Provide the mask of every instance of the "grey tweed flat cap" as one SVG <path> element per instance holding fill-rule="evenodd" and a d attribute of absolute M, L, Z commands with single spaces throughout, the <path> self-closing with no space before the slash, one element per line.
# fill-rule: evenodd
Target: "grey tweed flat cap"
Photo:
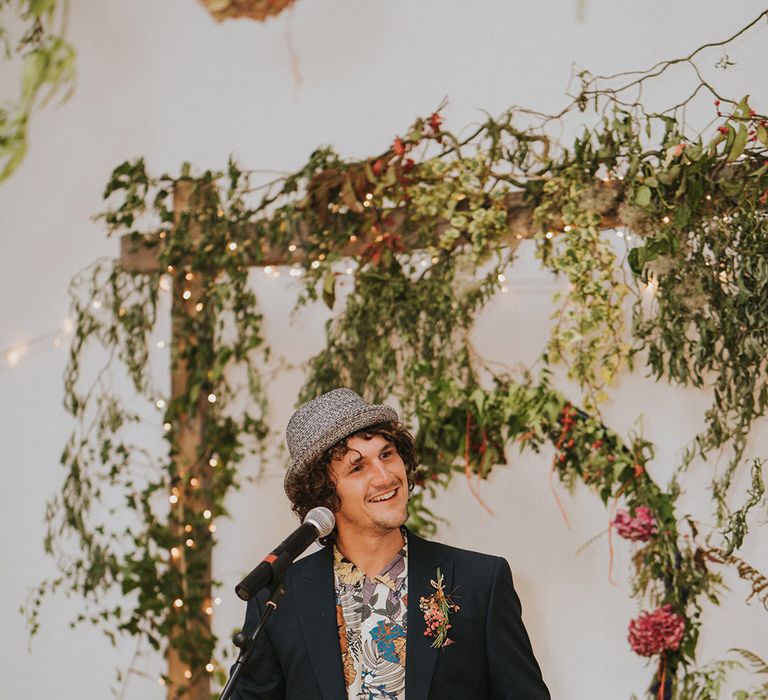
<path fill-rule="evenodd" d="M 286 433 L 286 439 L 291 459 L 291 463 L 285 478 L 286 483 L 301 476 L 307 465 L 322 455 L 328 449 L 344 438 L 367 427 L 384 422 L 398 420 L 397 412 L 391 407 L 384 405 L 367 404 L 358 394 L 348 388 L 337 388 L 310 401 L 296 411 L 288 422 Z"/>

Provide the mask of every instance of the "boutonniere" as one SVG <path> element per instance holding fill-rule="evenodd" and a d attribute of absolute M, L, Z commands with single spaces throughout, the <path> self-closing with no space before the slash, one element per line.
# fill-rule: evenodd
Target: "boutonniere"
<path fill-rule="evenodd" d="M 423 635 L 435 638 L 431 646 L 433 648 L 441 648 L 454 643 L 447 635 L 450 628 L 449 619 L 450 614 L 460 611 L 459 606 L 454 603 L 450 595 L 446 594 L 443 583 L 443 574 L 438 566 L 436 580 L 431 580 L 430 585 L 436 590 L 429 597 L 421 596 L 419 606 L 424 615 L 426 627 Z"/>

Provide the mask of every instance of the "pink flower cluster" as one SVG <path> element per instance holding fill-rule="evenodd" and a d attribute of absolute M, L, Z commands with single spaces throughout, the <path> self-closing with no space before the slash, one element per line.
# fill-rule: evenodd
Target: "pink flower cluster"
<path fill-rule="evenodd" d="M 435 636 L 444 624 L 446 630 L 450 628 L 451 624 L 446 624 L 447 620 L 443 614 L 438 608 L 429 606 L 422 606 L 426 628 L 424 632 L 424 636 Z"/>
<path fill-rule="evenodd" d="M 656 521 L 650 510 L 647 506 L 637 506 L 635 509 L 635 515 L 633 518 L 626 509 L 619 509 L 613 523 L 619 535 L 626 539 L 634 541 L 648 541 L 651 537 L 657 533 L 657 526 Z"/>
<path fill-rule="evenodd" d="M 667 604 L 651 612 L 642 612 L 637 619 L 630 621 L 628 640 L 633 651 L 639 655 L 649 657 L 660 653 L 665 650 L 677 650 L 681 642 L 685 626 L 685 619 L 680 615 L 674 612 L 672 606 Z"/>

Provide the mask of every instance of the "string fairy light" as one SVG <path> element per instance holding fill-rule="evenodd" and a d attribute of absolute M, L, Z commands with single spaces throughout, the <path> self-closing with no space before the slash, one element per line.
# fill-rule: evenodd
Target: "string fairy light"
<path fill-rule="evenodd" d="M 60 348 L 63 344 L 64 338 L 72 334 L 75 327 L 74 321 L 67 317 L 57 328 L 41 334 L 30 339 L 18 342 L 4 348 L 0 353 L 5 359 L 8 365 L 13 368 L 17 367 L 25 356 L 34 349 L 40 349 L 46 347 Z"/>

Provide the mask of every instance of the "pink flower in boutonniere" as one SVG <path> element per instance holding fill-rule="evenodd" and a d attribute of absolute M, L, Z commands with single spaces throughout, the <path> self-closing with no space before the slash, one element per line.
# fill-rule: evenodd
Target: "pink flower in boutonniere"
<path fill-rule="evenodd" d="M 454 643 L 448 636 L 448 630 L 452 627 L 449 623 L 449 615 L 460 610 L 459 606 L 454 603 L 450 595 L 446 594 L 443 585 L 443 574 L 438 566 L 436 580 L 429 581 L 435 592 L 427 597 L 421 596 L 419 606 L 423 613 L 426 627 L 423 635 L 436 638 L 430 647 L 435 648 L 441 648 Z"/>

